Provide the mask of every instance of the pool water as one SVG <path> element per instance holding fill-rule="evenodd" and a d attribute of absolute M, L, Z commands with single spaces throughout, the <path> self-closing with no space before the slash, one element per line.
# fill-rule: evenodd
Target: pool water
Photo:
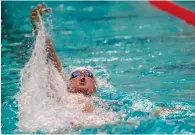
<path fill-rule="evenodd" d="M 125 116 L 123 122 L 117 122 L 113 124 L 108 124 L 100 126 L 83 127 L 69 132 L 74 133 L 103 133 L 112 134 L 127 133 L 131 134 L 162 133 L 195 133 L 195 52 L 195 33 L 194 26 L 188 25 L 184 22 L 153 7 L 147 2 L 61 2 L 54 2 L 50 1 L 45 3 L 52 8 L 52 13 L 48 15 L 44 19 L 57 54 L 61 60 L 64 68 L 79 66 L 90 66 L 94 68 L 98 77 L 101 78 L 111 86 L 111 88 L 99 88 L 96 96 L 100 97 L 112 108 L 114 112 L 124 112 Z M 17 115 L 18 109 L 18 104 L 14 97 L 20 90 L 20 72 L 28 61 L 32 52 L 32 46 L 34 39 L 32 36 L 32 27 L 29 20 L 29 15 L 32 9 L 38 2 L 14 2 L 2 1 L 2 25 L 1 42 L 2 64 L 1 70 L 2 79 L 1 102 L 2 106 L 1 127 L 2 133 L 14 133 L 18 130 L 17 123 L 19 120 Z M 195 2 L 178 2 L 177 3 L 195 11 Z M 161 109 L 159 115 L 154 115 L 154 111 L 163 103 L 166 108 Z M 128 123 L 124 121 L 132 121 L 132 123 Z"/>

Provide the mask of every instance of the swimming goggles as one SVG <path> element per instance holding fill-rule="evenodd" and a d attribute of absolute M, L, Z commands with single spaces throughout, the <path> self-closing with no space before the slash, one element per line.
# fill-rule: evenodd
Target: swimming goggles
<path fill-rule="evenodd" d="M 93 78 L 93 73 L 89 71 L 80 72 L 82 71 L 80 71 L 76 71 L 72 73 L 70 79 L 71 80 L 73 78 L 75 78 L 82 75 L 83 73 L 83 75 L 88 77 Z"/>

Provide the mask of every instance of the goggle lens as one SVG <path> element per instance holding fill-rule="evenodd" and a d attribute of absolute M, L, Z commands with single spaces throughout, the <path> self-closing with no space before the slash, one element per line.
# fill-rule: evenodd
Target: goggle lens
<path fill-rule="evenodd" d="M 81 76 L 82 73 L 80 71 L 76 71 L 71 74 L 71 78 L 69 79 L 75 78 L 79 76 Z M 89 71 L 85 71 L 84 73 L 83 71 L 84 76 L 91 77 L 89 78 L 93 78 L 93 73 Z"/>

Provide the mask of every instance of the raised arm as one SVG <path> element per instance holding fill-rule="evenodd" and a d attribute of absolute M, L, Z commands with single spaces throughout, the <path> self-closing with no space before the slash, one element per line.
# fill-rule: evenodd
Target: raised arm
<path fill-rule="evenodd" d="M 42 16 L 45 15 L 43 14 L 52 10 L 49 8 L 43 8 L 44 4 L 40 4 L 36 6 L 33 10 L 30 15 L 30 19 L 32 24 L 35 35 L 36 37 L 38 33 L 38 32 L 40 29 L 40 25 L 42 20 Z M 48 54 L 49 52 L 48 58 L 52 60 L 53 61 L 55 66 L 60 73 L 62 73 L 62 66 L 60 61 L 56 54 L 51 41 L 47 35 L 46 39 L 45 43 L 46 41 L 46 43 Z M 39 15 L 40 13 L 40 17 Z"/>

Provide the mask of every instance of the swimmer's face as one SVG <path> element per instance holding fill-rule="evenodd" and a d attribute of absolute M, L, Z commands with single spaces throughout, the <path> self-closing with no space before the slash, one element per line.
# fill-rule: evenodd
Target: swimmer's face
<path fill-rule="evenodd" d="M 71 75 L 70 79 L 70 83 L 69 88 L 68 87 L 69 92 L 74 93 L 83 93 L 85 95 L 91 95 L 96 92 L 95 81 L 94 76 L 92 72 L 88 70 L 76 70 L 78 71 L 74 71 Z"/>

